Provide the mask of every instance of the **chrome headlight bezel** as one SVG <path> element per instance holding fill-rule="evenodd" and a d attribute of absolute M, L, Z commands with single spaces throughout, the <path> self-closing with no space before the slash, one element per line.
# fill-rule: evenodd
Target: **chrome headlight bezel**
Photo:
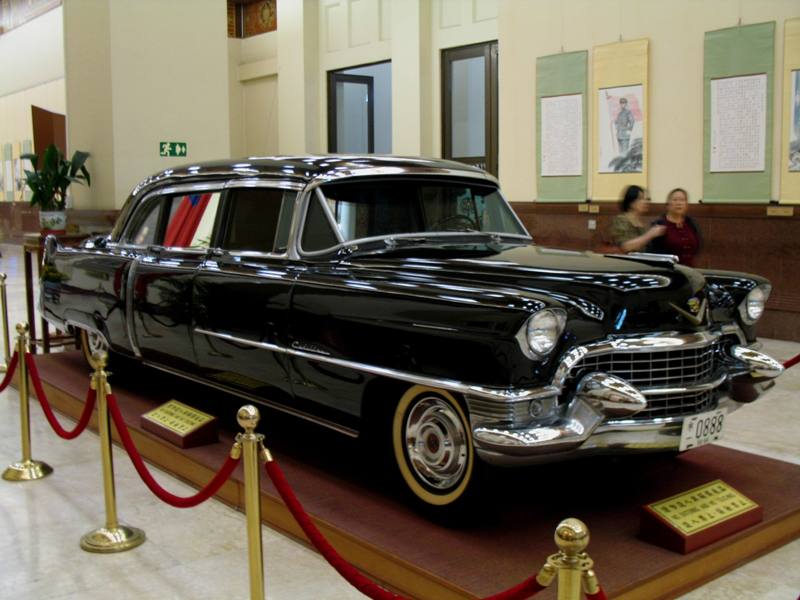
<path fill-rule="evenodd" d="M 771 285 L 767 284 L 761 284 L 752 289 L 741 302 L 738 308 L 741 319 L 746 325 L 753 325 L 762 317 L 771 291 Z"/>
<path fill-rule="evenodd" d="M 567 316 L 565 310 L 560 308 L 544 308 L 531 315 L 525 322 L 517 334 L 516 338 L 524 355 L 528 358 L 534 360 L 542 360 L 551 353 L 556 346 L 566 324 Z"/>

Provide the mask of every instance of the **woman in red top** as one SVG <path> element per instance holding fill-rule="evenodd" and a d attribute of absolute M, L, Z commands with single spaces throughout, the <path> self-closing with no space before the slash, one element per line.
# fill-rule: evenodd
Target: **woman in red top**
<path fill-rule="evenodd" d="M 667 213 L 653 224 L 664 225 L 666 229 L 663 235 L 653 240 L 648 250 L 657 253 L 677 255 L 680 263 L 689 266 L 694 266 L 694 259 L 700 249 L 702 239 L 698 226 L 688 215 L 688 194 L 683 188 L 674 188 L 667 196 Z"/>

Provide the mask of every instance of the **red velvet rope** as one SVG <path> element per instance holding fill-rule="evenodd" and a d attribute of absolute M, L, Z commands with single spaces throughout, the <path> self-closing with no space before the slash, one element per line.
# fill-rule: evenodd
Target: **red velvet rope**
<path fill-rule="evenodd" d="M 358 590 L 367 596 L 376 600 L 408 600 L 403 596 L 397 595 L 380 586 L 368 578 L 343 558 L 337 552 L 319 530 L 305 511 L 293 492 L 277 462 L 269 461 L 265 466 L 267 473 L 287 507 L 307 537 L 333 568 Z M 531 596 L 544 588 L 532 577 L 527 580 L 503 592 L 487 597 L 486 600 L 522 600 Z"/>
<path fill-rule="evenodd" d="M 786 361 L 783 365 L 785 369 L 792 367 L 797 364 L 800 363 L 800 354 L 799 354 L 794 357 Z"/>
<path fill-rule="evenodd" d="M 586 593 L 586 598 L 589 600 L 607 600 L 607 597 L 603 589 L 600 587 L 596 593 L 592 594 Z"/>
<path fill-rule="evenodd" d="M 340 556 L 314 524 L 294 494 L 277 462 L 273 461 L 268 461 L 265 466 L 268 474 L 287 507 L 308 538 L 330 565 L 352 585 L 364 594 L 376 600 L 406 600 L 405 597 L 393 593 L 373 582 Z"/>
<path fill-rule="evenodd" d="M 48 422 L 55 433 L 60 437 L 64 439 L 69 440 L 76 438 L 83 433 L 89 422 L 94 408 L 96 397 L 95 391 L 90 388 L 87 392 L 85 404 L 82 412 L 75 427 L 71 430 L 67 430 L 62 427 L 55 415 L 45 394 L 36 363 L 32 354 L 26 353 L 25 358 L 28 369 L 29 375 L 38 399 Z"/>
<path fill-rule="evenodd" d="M 15 351 L 7 367 L 7 370 L 3 379 L 0 383 L 0 392 L 4 391 L 8 386 L 12 380 L 15 371 L 17 366 L 18 360 L 18 353 Z"/>
<path fill-rule="evenodd" d="M 186 497 L 177 496 L 163 488 L 155 479 L 149 471 L 137 449 L 131 437 L 114 395 L 109 393 L 107 400 L 109 410 L 123 444 L 136 470 L 143 481 L 152 492 L 160 499 L 166 503 L 178 508 L 187 508 L 196 506 L 213 496 L 228 479 L 239 462 L 239 458 L 234 459 L 229 455 L 222 467 L 208 483 L 194 495 Z"/>

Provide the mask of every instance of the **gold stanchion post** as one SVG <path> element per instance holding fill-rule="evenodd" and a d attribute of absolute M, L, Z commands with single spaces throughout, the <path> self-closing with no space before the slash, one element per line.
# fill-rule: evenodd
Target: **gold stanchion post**
<path fill-rule="evenodd" d="M 5 373 L 7 370 L 8 364 L 11 357 L 9 323 L 6 285 L 7 277 L 6 273 L 0 273 L 0 309 L 2 313 L 3 341 L 4 360 L 0 368 L 0 372 Z"/>
<path fill-rule="evenodd" d="M 545 570 L 550 573 L 557 572 L 558 582 L 558 600 L 580 600 L 585 592 L 589 594 L 594 594 L 598 592 L 599 588 L 596 576 L 593 570 L 593 561 L 585 551 L 590 539 L 588 527 L 580 520 L 573 518 L 569 518 L 562 521 L 557 527 L 554 536 L 559 552 L 548 557 Z"/>
<path fill-rule="evenodd" d="M 143 531 L 137 528 L 121 525 L 117 518 L 110 425 L 107 397 L 111 392 L 107 379 L 108 374 L 105 370 L 107 363 L 107 355 L 104 351 L 93 354 L 95 370 L 92 376 L 92 389 L 96 390 L 96 400 L 98 408 L 98 430 L 100 439 L 106 518 L 106 525 L 84 535 L 80 541 L 81 548 L 86 551 L 101 553 L 112 553 L 125 551 L 141 545 L 146 539 Z"/>
<path fill-rule="evenodd" d="M 31 454 L 29 397 L 27 364 L 25 360 L 28 344 L 27 334 L 28 330 L 28 325 L 20 322 L 16 327 L 18 334 L 17 344 L 21 432 L 22 460 L 12 464 L 1 474 L 4 480 L 15 482 L 37 480 L 45 477 L 53 471 L 52 467 L 43 462 L 32 459 Z"/>
<path fill-rule="evenodd" d="M 264 435 L 254 433 L 260 419 L 260 413 L 254 405 L 244 405 L 237 413 L 237 421 L 246 432 L 237 435 L 236 441 L 242 445 L 243 457 L 245 506 L 247 526 L 250 581 L 250 600 L 263 600 L 265 587 L 264 582 L 263 557 L 262 545 L 259 471 L 261 463 L 269 453 L 263 446 Z"/>

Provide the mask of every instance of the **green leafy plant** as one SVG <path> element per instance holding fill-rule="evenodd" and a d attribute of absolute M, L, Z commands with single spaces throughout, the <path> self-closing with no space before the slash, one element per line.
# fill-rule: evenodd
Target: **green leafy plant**
<path fill-rule="evenodd" d="M 42 160 L 41 170 L 39 166 L 39 156 L 33 153 L 21 155 L 22 159 L 30 160 L 34 170 L 25 170 L 26 184 L 32 192 L 30 203 L 33 207 L 38 205 L 42 211 L 64 211 L 68 187 L 73 183 L 91 185 L 90 174 L 84 165 L 90 154 L 82 151 L 75 151 L 71 160 L 66 160 L 61 151 L 54 144 L 50 144 L 45 150 Z"/>

